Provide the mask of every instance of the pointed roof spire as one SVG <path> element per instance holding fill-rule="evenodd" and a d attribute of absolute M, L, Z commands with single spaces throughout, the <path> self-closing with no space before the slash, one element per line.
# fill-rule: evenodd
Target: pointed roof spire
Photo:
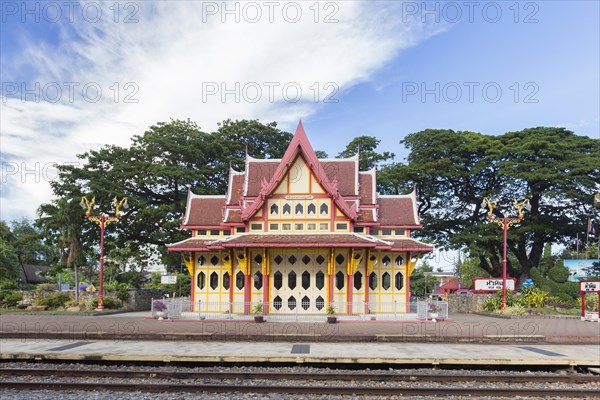
<path fill-rule="evenodd" d="M 315 173 L 317 180 L 334 199 L 338 207 L 347 215 L 354 219 L 356 218 L 356 212 L 352 211 L 345 201 L 340 200 L 337 191 L 337 187 L 333 187 L 332 182 L 330 182 L 325 171 L 319 161 L 306 134 L 301 120 L 300 119 L 295 133 L 272 177 L 270 181 L 267 185 L 261 185 L 261 189 L 259 197 L 263 199 L 273 191 L 290 166 L 293 159 L 297 152 L 301 152 L 305 159 L 310 169 Z M 255 201 L 249 209 L 242 213 L 242 219 L 247 218 L 251 215 L 262 205 L 261 201 Z"/>
<path fill-rule="evenodd" d="M 301 120 L 300 119 L 293 137 L 297 137 L 297 141 L 298 139 L 301 143 L 306 141 L 307 143 L 308 141 L 308 139 Z"/>

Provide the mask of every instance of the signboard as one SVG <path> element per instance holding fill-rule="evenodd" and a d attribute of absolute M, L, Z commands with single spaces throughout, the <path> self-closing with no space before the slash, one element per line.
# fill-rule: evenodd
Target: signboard
<path fill-rule="evenodd" d="M 522 286 L 523 288 L 528 287 L 534 287 L 535 285 L 532 279 L 530 277 L 522 282 Z"/>
<path fill-rule="evenodd" d="M 581 260 L 571 259 L 564 259 L 564 266 L 569 269 L 569 276 L 568 280 L 574 282 L 578 282 L 582 280 L 586 280 L 595 277 L 600 276 L 600 260 L 580 259 Z"/>
<path fill-rule="evenodd" d="M 584 282 L 580 282 L 580 291 L 583 292 L 600 292 L 600 281 L 582 281 Z"/>
<path fill-rule="evenodd" d="M 164 275 L 162 276 L 161 277 L 161 284 L 176 284 L 177 282 L 177 276 L 175 275 Z"/>
<path fill-rule="evenodd" d="M 479 292 L 494 292 L 502 290 L 503 283 L 503 279 L 489 278 L 477 278 L 473 279 L 474 287 L 474 291 Z M 515 291 L 516 278 L 507 278 L 506 282 L 506 286 L 507 290 Z"/>

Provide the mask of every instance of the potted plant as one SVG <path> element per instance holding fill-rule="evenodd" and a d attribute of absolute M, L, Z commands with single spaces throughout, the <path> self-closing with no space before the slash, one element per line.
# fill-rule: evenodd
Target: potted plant
<path fill-rule="evenodd" d="M 432 322 L 437 322 L 436 318 L 438 317 L 440 310 L 441 312 L 441 307 L 440 307 L 435 303 L 432 302 L 428 303 L 428 312 L 430 319 L 431 317 Z"/>
<path fill-rule="evenodd" d="M 153 309 L 155 312 L 159 320 L 163 320 L 165 315 L 165 311 L 167 308 L 167 306 L 164 301 L 160 300 L 153 300 Z"/>
<path fill-rule="evenodd" d="M 263 307 L 263 303 L 261 302 L 254 306 L 252 312 L 255 314 L 254 319 L 255 322 L 260 323 L 264 322 Z"/>
<path fill-rule="evenodd" d="M 329 305 L 326 310 L 327 318 L 327 323 L 331 323 L 332 324 L 337 322 L 337 318 L 335 315 L 336 311 L 334 306 L 333 305 Z"/>

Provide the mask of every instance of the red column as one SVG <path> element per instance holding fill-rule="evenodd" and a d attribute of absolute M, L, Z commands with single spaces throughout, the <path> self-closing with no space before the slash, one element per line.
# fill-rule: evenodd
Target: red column
<path fill-rule="evenodd" d="M 412 253 L 410 252 L 406 252 L 405 255 L 406 264 L 405 272 L 406 282 L 405 282 L 406 304 L 406 308 L 405 312 L 408 313 L 410 312 L 410 299 L 411 295 L 410 288 L 410 277 L 409 270 L 411 263 Z"/>
<path fill-rule="evenodd" d="M 194 310 L 194 305 L 193 307 L 194 302 L 195 288 L 196 283 L 195 280 L 195 265 L 196 261 L 195 252 L 191 252 L 192 270 L 190 280 L 190 298 L 192 306 L 192 310 Z"/>
<path fill-rule="evenodd" d="M 347 278 L 347 291 L 348 315 L 352 315 L 353 311 L 353 275 L 348 275 Z"/>
<path fill-rule="evenodd" d="M 230 313 L 232 313 L 234 312 L 233 301 L 233 296 L 235 283 L 233 274 L 231 274 L 230 277 L 229 297 L 229 305 Z M 233 268 L 232 271 L 233 273 Z"/>
<path fill-rule="evenodd" d="M 506 290 L 507 268 L 507 239 L 508 221 L 506 215 L 503 219 L 503 245 L 504 243 L 503 250 L 503 272 L 502 295 L 502 311 L 504 311 L 506 307 Z"/>
<path fill-rule="evenodd" d="M 367 268 L 369 267 L 365 267 L 365 283 L 364 281 L 365 289 L 365 297 L 364 302 L 365 300 L 365 307 L 364 312 L 365 314 L 369 314 L 369 278 L 367 274 Z M 368 261 L 367 259 L 367 263 L 368 265 Z"/>
<path fill-rule="evenodd" d="M 252 282 L 251 279 L 251 275 L 244 275 L 244 282 L 245 280 L 244 287 L 244 314 L 250 314 L 251 303 L 251 286 Z"/>
<path fill-rule="evenodd" d="M 270 289 L 269 282 L 269 275 L 263 275 L 263 315 L 267 315 L 269 311 L 269 287 Z"/>
<path fill-rule="evenodd" d="M 105 224 L 106 220 L 104 215 L 102 213 L 101 218 L 101 222 L 100 226 L 101 230 L 100 243 L 100 262 L 99 269 L 100 267 L 99 274 L 99 287 L 98 302 L 97 309 L 102 311 L 104 307 L 103 302 L 103 281 L 104 259 L 104 238 Z"/>
<path fill-rule="evenodd" d="M 333 291 L 334 285 L 334 278 L 333 280 L 334 275 L 330 275 L 328 276 L 329 280 L 329 286 L 328 284 L 329 293 L 330 305 L 334 303 Z"/>

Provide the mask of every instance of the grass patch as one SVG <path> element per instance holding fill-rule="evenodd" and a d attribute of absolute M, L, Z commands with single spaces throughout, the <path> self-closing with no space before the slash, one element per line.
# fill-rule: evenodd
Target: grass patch
<path fill-rule="evenodd" d="M 46 314 L 57 315 L 55 314 L 64 315 L 90 314 L 96 313 L 96 310 L 83 310 L 76 312 L 72 312 L 64 310 L 55 310 L 51 309 L 44 311 L 35 311 L 23 309 L 14 309 L 8 308 L 10 309 L 0 309 L 0 314 L 14 314 L 29 315 Z"/>
<path fill-rule="evenodd" d="M 573 316 L 577 316 L 581 315 L 581 309 L 571 308 L 566 309 L 560 308 L 556 309 L 545 307 L 540 308 L 527 308 L 525 311 L 525 315 L 558 315 Z"/>

